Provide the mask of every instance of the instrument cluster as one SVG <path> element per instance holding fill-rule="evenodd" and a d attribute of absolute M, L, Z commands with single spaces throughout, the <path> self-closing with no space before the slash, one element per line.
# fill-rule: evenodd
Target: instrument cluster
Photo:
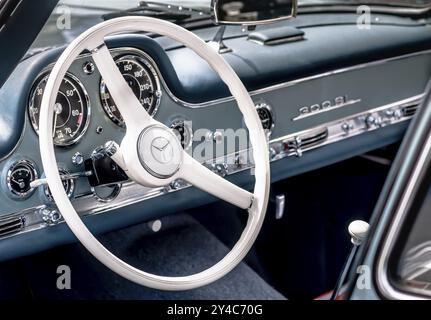
<path fill-rule="evenodd" d="M 71 68 L 64 77 L 60 85 L 54 109 L 52 128 L 53 144 L 66 152 L 81 141 L 91 127 L 90 122 L 98 123 L 101 115 L 106 114 L 108 123 L 113 122 L 113 131 L 116 127 L 120 132 L 124 132 L 125 124 L 121 114 L 109 93 L 109 89 L 99 74 L 95 72 L 96 67 L 89 58 L 83 65 L 80 73 L 81 81 L 76 69 Z M 152 116 L 157 113 L 162 95 L 160 77 L 151 59 L 141 52 L 125 50 L 116 52 L 114 59 L 119 70 L 144 109 Z M 10 198 L 17 200 L 23 200 L 29 198 L 41 185 L 40 195 L 46 203 L 53 201 L 49 188 L 45 181 L 44 174 L 40 172 L 38 165 L 28 157 L 16 157 L 7 167 L 3 174 L 2 184 L 7 191 Z M 43 96 L 52 66 L 47 66 L 36 78 L 31 88 L 28 100 L 27 115 L 33 131 L 38 135 L 39 129 L 39 119 Z M 59 171 L 67 195 L 71 198 L 76 190 L 75 181 L 77 173 L 71 174 L 65 167 Z M 77 151 L 72 157 L 72 165 L 81 170 L 84 166 L 84 157 Z M 104 200 L 106 196 L 97 194 L 96 197 Z M 84 81 L 83 75 L 94 76 Z M 92 108 L 101 108 L 96 113 Z M 99 126 L 97 126 L 96 133 L 100 133 Z M 109 196 L 113 192 L 109 188 Z M 79 61 L 86 58 L 85 54 Z"/>
<path fill-rule="evenodd" d="M 92 105 L 98 105 L 99 103 L 91 103 L 87 90 L 78 78 L 71 73 L 67 73 L 61 83 L 54 108 L 53 127 L 52 131 L 55 145 L 61 147 L 70 146 L 78 142 L 85 134 L 89 124 L 91 116 L 91 109 Z M 152 116 L 154 116 L 160 103 L 161 91 L 159 77 L 154 67 L 148 60 L 143 57 L 136 55 L 127 54 L 116 58 L 116 64 L 124 78 L 143 107 Z M 31 124 L 37 134 L 39 130 L 39 118 L 42 99 L 47 81 L 49 76 L 49 70 L 46 70 L 37 78 L 32 88 L 28 104 L 28 113 Z M 124 128 L 125 124 L 120 112 L 115 104 L 103 79 L 100 79 L 100 89 L 99 96 L 102 107 L 109 119 L 118 126 Z M 87 67 L 84 71 L 91 72 Z"/>

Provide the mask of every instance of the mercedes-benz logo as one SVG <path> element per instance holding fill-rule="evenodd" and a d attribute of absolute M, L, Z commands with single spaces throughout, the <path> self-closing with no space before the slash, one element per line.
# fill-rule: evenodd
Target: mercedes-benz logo
<path fill-rule="evenodd" d="M 154 125 L 146 128 L 140 134 L 137 144 L 137 149 L 139 160 L 144 168 L 152 175 L 158 178 L 163 179 L 173 176 L 179 169 L 182 163 L 183 157 L 183 151 L 181 145 L 173 132 L 164 126 L 158 125 Z"/>
<path fill-rule="evenodd" d="M 171 161 L 173 156 L 173 148 L 169 140 L 163 137 L 156 137 L 151 143 L 151 152 L 155 160 L 159 162 L 160 163 L 167 163 Z"/>

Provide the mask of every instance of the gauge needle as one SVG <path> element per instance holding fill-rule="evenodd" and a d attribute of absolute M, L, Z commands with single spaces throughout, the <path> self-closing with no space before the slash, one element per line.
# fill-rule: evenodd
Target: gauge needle
<path fill-rule="evenodd" d="M 60 103 L 56 103 L 54 106 L 54 118 L 53 133 L 52 135 L 54 138 L 55 134 L 56 126 L 58 114 L 60 114 L 62 110 L 62 107 Z"/>
<path fill-rule="evenodd" d="M 17 181 L 13 178 L 11 178 L 11 182 L 12 181 L 19 185 L 20 188 L 22 188 L 26 185 L 25 184 L 24 182 L 19 182 Z"/>

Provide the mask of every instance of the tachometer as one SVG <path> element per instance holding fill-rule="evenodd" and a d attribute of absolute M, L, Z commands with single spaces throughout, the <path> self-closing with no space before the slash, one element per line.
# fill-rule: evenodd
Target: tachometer
<path fill-rule="evenodd" d="M 67 146 L 76 143 L 84 134 L 88 126 L 90 118 L 90 104 L 88 95 L 80 81 L 74 76 L 68 73 L 64 78 L 61 83 L 54 108 L 53 129 L 52 129 L 54 144 L 58 146 Z M 38 134 L 39 126 L 39 119 L 41 102 L 49 74 L 43 74 L 36 82 L 31 93 L 29 105 L 29 116 L 34 129 Z"/>
<path fill-rule="evenodd" d="M 133 55 L 127 55 L 116 60 L 116 64 L 128 84 L 137 98 L 148 113 L 152 116 L 156 113 L 160 100 L 161 93 L 159 79 L 156 71 L 152 65 L 146 60 L 140 57 Z M 100 94 L 103 107 L 107 115 L 113 122 L 122 127 L 125 126 L 122 116 L 115 104 L 104 81 L 102 79 L 100 87 Z"/>

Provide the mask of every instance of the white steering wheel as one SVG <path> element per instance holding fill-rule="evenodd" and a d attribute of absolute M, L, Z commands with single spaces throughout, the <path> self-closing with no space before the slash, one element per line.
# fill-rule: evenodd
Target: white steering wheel
<path fill-rule="evenodd" d="M 101 23 L 84 32 L 71 43 L 62 54 L 51 71 L 42 100 L 39 129 L 41 158 L 50 190 L 57 206 L 69 227 L 79 240 L 99 261 L 118 274 L 136 283 L 153 288 L 165 290 L 187 290 L 208 284 L 227 274 L 243 259 L 253 244 L 259 232 L 265 216 L 269 192 L 270 172 L 267 139 L 252 100 L 241 81 L 227 62 L 203 41 L 192 33 L 172 23 L 157 19 L 145 17 L 122 17 Z M 107 250 L 93 235 L 84 224 L 74 208 L 64 190 L 60 177 L 54 150 L 52 131 L 54 106 L 62 79 L 76 57 L 85 50 L 89 51 L 127 125 L 127 131 L 117 151 L 112 157 L 131 179 L 142 185 L 150 187 L 158 187 L 167 185 L 176 179 L 180 178 L 205 191 L 240 208 L 248 210 L 249 217 L 245 228 L 239 240 L 229 253 L 215 265 L 199 273 L 187 276 L 175 277 L 160 276 L 144 272 L 126 263 Z M 233 184 L 206 168 L 184 151 L 176 136 L 168 127 L 152 118 L 144 109 L 127 84 L 115 63 L 104 41 L 104 37 L 116 33 L 138 31 L 150 32 L 170 37 L 191 49 L 208 62 L 226 84 L 237 102 L 249 132 L 255 167 L 255 184 L 253 194 Z"/>

